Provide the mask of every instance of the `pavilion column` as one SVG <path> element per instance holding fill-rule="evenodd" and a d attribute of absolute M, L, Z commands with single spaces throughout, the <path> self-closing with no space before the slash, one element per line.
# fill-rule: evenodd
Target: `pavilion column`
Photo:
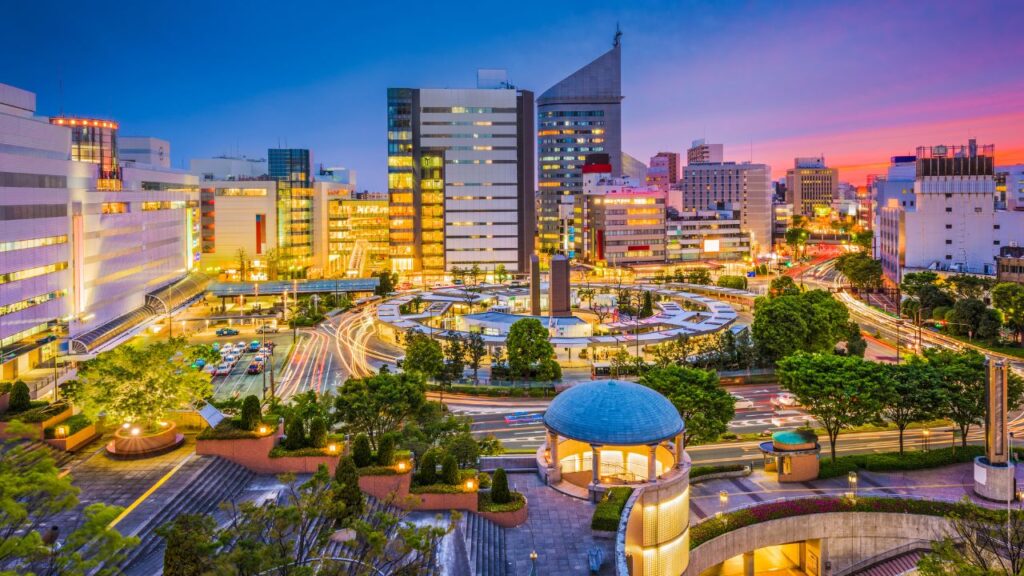
<path fill-rule="evenodd" d="M 656 452 L 659 445 L 657 443 L 649 446 L 648 466 L 647 477 L 647 482 L 654 482 L 657 478 L 656 465 L 657 461 L 656 456 Z"/>
<path fill-rule="evenodd" d="M 550 430 L 549 429 L 547 440 L 549 451 L 549 466 L 558 468 L 560 460 L 558 450 L 558 434 Z"/>
<path fill-rule="evenodd" d="M 595 485 L 601 484 L 600 483 L 601 445 L 591 444 L 592 452 L 592 483 Z"/>
<path fill-rule="evenodd" d="M 683 452 L 684 454 L 683 441 L 684 436 L 683 432 L 681 432 L 675 436 L 674 441 L 674 446 L 675 466 L 680 469 L 683 465 Z"/>

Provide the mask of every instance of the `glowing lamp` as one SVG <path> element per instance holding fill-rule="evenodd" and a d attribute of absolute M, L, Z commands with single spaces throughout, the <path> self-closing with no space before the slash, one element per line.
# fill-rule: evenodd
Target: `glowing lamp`
<path fill-rule="evenodd" d="M 166 427 L 170 424 L 166 421 L 161 421 L 157 424 L 161 427 Z"/>
<path fill-rule="evenodd" d="M 720 503 L 723 507 L 727 506 L 729 498 L 729 495 L 727 491 L 723 490 L 719 492 L 719 499 Z"/>
<path fill-rule="evenodd" d="M 475 489 L 475 483 L 474 479 L 470 479 L 466 480 L 465 485 L 467 490 L 471 491 Z"/>
<path fill-rule="evenodd" d="M 136 436 L 140 435 L 141 431 L 141 429 L 137 427 L 133 427 L 130 432 L 132 436 Z"/>
<path fill-rule="evenodd" d="M 58 438 L 65 438 L 67 434 L 67 428 L 64 426 L 58 426 L 55 430 L 55 437 Z"/>
<path fill-rule="evenodd" d="M 530 557 L 531 561 L 536 561 L 538 557 L 538 555 L 536 551 L 534 549 L 532 552 L 531 550 Z"/>
<path fill-rule="evenodd" d="M 926 437 L 930 436 L 930 431 L 929 429 L 925 429 L 922 433 L 924 437 Z"/>
<path fill-rule="evenodd" d="M 130 427 L 130 423 L 125 422 L 122 426 L 123 429 L 129 429 Z"/>
<path fill-rule="evenodd" d="M 852 471 L 848 473 L 848 483 L 852 486 L 857 484 L 857 473 L 853 471 Z"/>
<path fill-rule="evenodd" d="M 260 425 L 258 431 L 259 429 L 259 434 L 263 435 L 268 433 L 268 427 L 265 425 Z"/>
<path fill-rule="evenodd" d="M 328 445 L 328 451 L 333 454 L 338 452 L 338 445 L 334 443 L 332 443 Z"/>
<path fill-rule="evenodd" d="M 399 472 L 405 472 L 407 468 L 407 464 L 405 461 L 401 461 L 397 463 L 397 468 Z"/>

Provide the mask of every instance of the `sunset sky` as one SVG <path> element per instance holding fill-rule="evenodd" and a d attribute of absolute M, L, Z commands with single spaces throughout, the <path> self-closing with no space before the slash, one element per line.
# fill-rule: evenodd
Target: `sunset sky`
<path fill-rule="evenodd" d="M 0 35 L 0 50 L 25 57 L 5 60 L 0 81 L 38 93 L 40 114 L 69 113 L 120 120 L 123 134 L 156 136 L 170 140 L 175 167 L 187 166 L 187 158 L 233 152 L 259 157 L 278 144 L 313 149 L 315 161 L 357 169 L 361 188 L 383 190 L 386 184 L 386 87 L 473 87 L 477 68 L 507 68 L 512 82 L 537 94 L 609 48 L 617 22 L 623 31 L 624 150 L 643 160 L 659 150 L 683 151 L 695 137 L 725 143 L 727 160 L 769 162 L 778 178 L 797 156 L 824 155 L 846 181 L 862 185 L 866 174 L 881 172 L 891 155 L 911 153 L 917 145 L 964 143 L 969 136 L 996 145 L 997 163 L 1024 163 L 1024 1 L 837 2 L 337 2 L 46 2 L 15 0 L 4 10 L 13 26 Z"/>

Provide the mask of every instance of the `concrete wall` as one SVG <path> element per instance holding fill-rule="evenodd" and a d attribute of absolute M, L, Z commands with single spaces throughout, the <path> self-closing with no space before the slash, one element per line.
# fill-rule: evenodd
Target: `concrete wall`
<path fill-rule="evenodd" d="M 690 564 L 682 576 L 699 576 L 702 572 L 731 558 L 760 548 L 794 542 L 820 539 L 820 575 L 836 574 L 865 559 L 881 555 L 894 548 L 915 542 L 927 543 L 941 538 L 947 533 L 948 523 L 944 518 L 911 514 L 850 512 L 805 515 L 769 521 L 735 530 L 702 544 L 690 552 Z"/>

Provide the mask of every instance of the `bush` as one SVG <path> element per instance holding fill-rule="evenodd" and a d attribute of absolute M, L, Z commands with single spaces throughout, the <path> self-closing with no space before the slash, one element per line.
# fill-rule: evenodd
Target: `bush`
<path fill-rule="evenodd" d="M 727 275 L 721 275 L 717 281 L 717 286 L 722 287 L 743 290 L 747 289 L 747 280 L 745 276 Z"/>
<path fill-rule="evenodd" d="M 946 316 L 951 310 L 951 308 L 947 306 L 936 306 L 932 311 L 932 319 L 937 320 L 944 321 Z"/>
<path fill-rule="evenodd" d="M 204 429 L 196 438 L 200 440 L 228 440 L 258 438 L 259 434 L 257 432 L 243 428 L 239 419 L 233 419 L 225 418 L 215 427 Z"/>
<path fill-rule="evenodd" d="M 423 485 L 431 485 L 437 483 L 438 479 L 436 470 L 437 464 L 437 452 L 434 450 L 427 450 L 420 460 L 419 471 L 417 475 L 417 483 Z"/>
<path fill-rule="evenodd" d="M 478 495 L 478 510 L 482 512 L 513 512 L 519 510 L 527 503 L 524 495 L 518 492 L 511 492 L 512 497 L 510 502 L 502 504 L 494 502 L 491 494 L 481 491 Z"/>
<path fill-rule="evenodd" d="M 496 504 L 506 504 L 510 502 L 512 497 L 508 485 L 506 471 L 502 468 L 497 468 L 494 473 L 491 482 L 491 490 L 490 497 L 492 502 Z"/>
<path fill-rule="evenodd" d="M 269 454 L 271 458 L 294 457 L 316 457 L 329 455 L 325 448 L 309 447 L 302 447 L 295 449 L 289 449 L 286 447 L 279 446 L 272 449 Z"/>
<path fill-rule="evenodd" d="M 491 476 L 485 472 L 481 472 L 478 476 L 478 484 L 480 489 L 490 489 L 492 484 L 491 480 Z"/>
<path fill-rule="evenodd" d="M 296 416 L 291 418 L 287 423 L 285 432 L 286 436 L 284 443 L 284 447 L 288 450 L 297 450 L 308 446 L 307 440 L 302 419 Z"/>
<path fill-rule="evenodd" d="M 352 455 L 357 467 L 362 468 L 373 464 L 373 460 L 371 448 L 368 436 L 361 433 L 356 436 L 353 443 Z"/>
<path fill-rule="evenodd" d="M 28 410 L 32 407 L 32 403 L 29 388 L 24 382 L 19 380 L 12 385 L 9 400 L 9 412 L 22 412 Z"/>
<path fill-rule="evenodd" d="M 262 416 L 262 409 L 258 398 L 254 395 L 247 395 L 244 400 L 241 409 L 240 424 L 243 429 L 248 430 L 255 430 L 260 423 Z"/>
<path fill-rule="evenodd" d="M 448 454 L 442 459 L 442 471 L 441 478 L 443 483 L 455 485 L 460 483 L 460 476 L 458 463 L 454 455 Z"/>
<path fill-rule="evenodd" d="M 170 522 L 157 528 L 155 532 L 165 540 L 166 548 L 163 557 L 163 574 L 170 576 L 195 576 L 205 574 L 213 559 L 213 554 L 217 547 L 215 533 L 217 525 L 212 516 L 204 514 L 180 514 Z"/>
<path fill-rule="evenodd" d="M 692 467 L 689 473 L 690 480 L 704 476 L 721 473 L 742 471 L 745 467 L 742 465 L 735 464 L 731 465 L 716 465 L 698 466 Z"/>
<path fill-rule="evenodd" d="M 312 419 L 310 423 L 309 438 L 309 445 L 318 448 L 323 448 L 327 442 L 327 425 L 323 417 L 317 416 Z"/>
<path fill-rule="evenodd" d="M 358 517 L 364 512 L 365 500 L 358 483 L 359 472 L 353 458 L 345 455 L 339 462 L 335 473 L 333 491 L 333 500 L 337 503 L 343 504 L 338 520 L 348 519 Z"/>
<path fill-rule="evenodd" d="M 461 467 L 466 468 L 475 466 L 479 456 L 480 449 L 477 440 L 468 432 L 463 432 L 451 438 L 445 445 L 445 451 L 456 459 L 457 464 Z"/>
<path fill-rule="evenodd" d="M 442 484 L 434 483 L 435 484 L 421 485 L 417 485 L 410 488 L 410 494 L 423 494 L 427 493 L 434 494 L 458 494 L 465 493 L 461 485 L 455 484 L 456 485 L 441 483 Z"/>
<path fill-rule="evenodd" d="M 44 431 L 45 438 L 52 439 L 56 437 L 56 428 L 63 426 L 66 428 L 66 436 L 70 436 L 78 432 L 92 424 L 92 421 L 84 414 L 79 414 L 69 418 L 60 424 L 46 428 Z"/>
<path fill-rule="evenodd" d="M 381 466 L 389 466 L 394 463 L 395 449 L 395 439 L 392 435 L 388 434 L 382 437 L 378 444 L 376 459 L 377 464 Z"/>
<path fill-rule="evenodd" d="M 63 402 L 58 402 L 51 404 L 45 401 L 31 401 L 28 409 L 20 412 L 9 410 L 0 416 L 0 421 L 18 420 L 24 423 L 40 423 L 59 414 L 67 409 L 68 405 Z"/>
<path fill-rule="evenodd" d="M 400 474 L 395 468 L 388 466 L 375 466 L 373 465 L 357 469 L 360 476 L 391 476 Z"/>
<path fill-rule="evenodd" d="M 602 497 L 595 508 L 592 519 L 591 528 L 594 530 L 616 532 L 618 528 L 623 509 L 634 489 L 627 487 L 612 487 Z"/>
<path fill-rule="evenodd" d="M 829 478 L 842 476 L 858 469 L 877 472 L 914 470 L 932 468 L 972 461 L 975 457 L 984 455 L 985 451 L 983 446 L 970 445 L 965 447 L 935 449 L 927 451 L 909 451 L 901 455 L 897 452 L 870 454 L 861 454 L 837 457 L 835 462 L 823 458 L 820 465 L 819 478 Z"/>

